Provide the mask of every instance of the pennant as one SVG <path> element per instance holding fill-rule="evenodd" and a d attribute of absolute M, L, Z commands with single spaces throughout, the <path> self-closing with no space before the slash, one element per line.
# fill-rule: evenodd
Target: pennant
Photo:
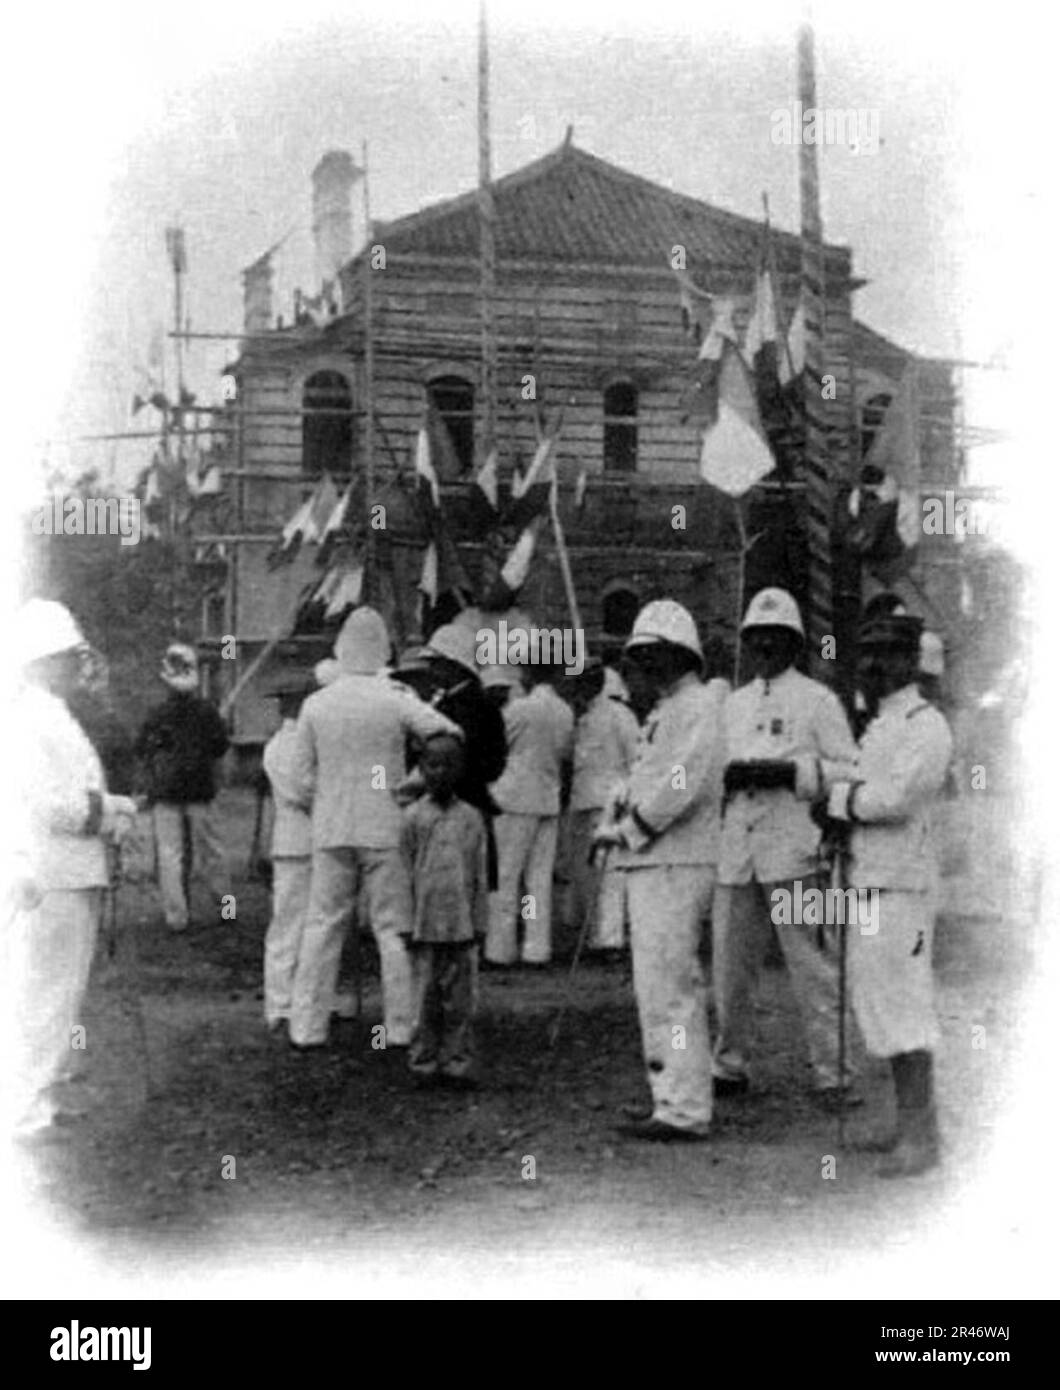
<path fill-rule="evenodd" d="M 492 511 L 496 514 L 498 507 L 498 472 L 496 447 L 490 449 L 485 462 L 477 474 L 475 480 L 475 485 Z"/>
<path fill-rule="evenodd" d="M 576 481 L 574 503 L 576 510 L 580 512 L 583 509 L 586 497 L 588 476 L 587 469 L 583 468 L 580 473 Z"/>
<path fill-rule="evenodd" d="M 544 518 L 540 515 L 533 518 L 524 529 L 516 542 L 500 572 L 500 579 L 513 596 L 523 587 L 528 576 L 536 545 L 537 536 Z"/>
<path fill-rule="evenodd" d="M 430 435 L 427 425 L 423 425 L 418 432 L 415 449 L 415 471 L 421 495 L 428 499 L 432 509 L 438 509 L 440 505 L 440 495 L 439 482 L 433 465 Z"/>
<path fill-rule="evenodd" d="M 546 436 L 539 444 L 532 461 L 526 472 L 513 478 L 510 501 L 503 514 L 502 521 L 505 527 L 513 529 L 525 529 L 532 519 L 543 511 L 548 505 L 550 490 L 556 481 L 556 472 L 552 455 L 555 442 L 555 436 Z"/>
<path fill-rule="evenodd" d="M 199 496 L 220 495 L 223 490 L 223 479 L 221 470 L 219 465 L 213 463 L 207 471 L 199 486 Z"/>
<path fill-rule="evenodd" d="M 704 432 L 700 458 L 700 473 L 703 479 L 732 497 L 742 496 L 755 484 L 774 470 L 776 463 L 763 431 L 746 365 L 735 348 L 729 345 L 723 353 L 718 373 L 716 417 Z"/>
<path fill-rule="evenodd" d="M 352 481 L 336 503 L 324 524 L 320 538 L 320 552 L 317 562 L 322 565 L 327 563 L 343 531 L 353 490 Z"/>
<path fill-rule="evenodd" d="M 364 565 L 357 565 L 353 568 L 339 572 L 338 579 L 325 609 L 325 618 L 341 617 L 346 611 L 360 604 L 363 589 Z"/>
<path fill-rule="evenodd" d="M 426 597 L 432 608 L 437 602 L 439 590 L 438 551 L 436 544 L 433 540 L 428 545 L 424 557 L 423 566 L 418 588 Z"/>
<path fill-rule="evenodd" d="M 779 366 L 781 383 L 783 387 L 801 378 L 806 363 L 806 324 L 805 305 L 800 294 L 788 331 L 787 338 L 788 350 L 786 354 L 782 354 Z"/>

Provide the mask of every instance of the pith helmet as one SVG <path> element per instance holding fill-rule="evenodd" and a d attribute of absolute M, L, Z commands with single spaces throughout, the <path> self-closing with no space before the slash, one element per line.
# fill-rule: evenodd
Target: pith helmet
<path fill-rule="evenodd" d="M 702 664 L 703 654 L 696 624 L 691 614 L 681 605 L 670 599 L 660 599 L 648 603 L 637 616 L 630 636 L 625 645 L 626 651 L 657 643 L 667 643 L 692 653 Z"/>
<path fill-rule="evenodd" d="M 164 657 L 160 674 L 162 681 L 173 690 L 183 693 L 192 693 L 198 688 L 198 659 L 194 648 L 184 643 L 172 643 L 167 649 Z"/>
<path fill-rule="evenodd" d="M 453 623 L 440 626 L 431 636 L 422 654 L 428 658 L 432 656 L 440 656 L 462 666 L 478 675 L 480 669 L 476 661 L 477 642 L 474 632 L 468 627 Z"/>
<path fill-rule="evenodd" d="M 751 600 L 741 625 L 742 631 L 757 627 L 783 627 L 795 632 L 804 639 L 805 633 L 798 605 L 790 593 L 782 588 L 770 587 L 758 591 Z"/>
<path fill-rule="evenodd" d="M 34 598 L 27 601 L 18 612 L 15 624 L 15 644 L 18 664 L 25 665 L 42 658 L 80 647 L 86 642 L 79 626 L 67 608 L 57 601 Z"/>

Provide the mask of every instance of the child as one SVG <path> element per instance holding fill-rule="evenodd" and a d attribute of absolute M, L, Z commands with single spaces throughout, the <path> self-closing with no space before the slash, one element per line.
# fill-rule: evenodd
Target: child
<path fill-rule="evenodd" d="M 311 864 L 310 815 L 293 801 L 289 782 L 297 716 L 304 698 L 315 688 L 312 682 L 290 677 L 280 683 L 269 693 L 277 699 L 282 724 L 264 748 L 263 765 L 272 790 L 275 811 L 271 845 L 272 873 L 272 915 L 265 939 L 264 979 L 264 1009 L 266 1025 L 271 1033 L 277 1033 L 289 1016 L 293 977 L 304 927 L 308 902 Z"/>
<path fill-rule="evenodd" d="M 463 750 L 459 739 L 443 733 L 428 739 L 419 764 L 427 793 L 405 811 L 402 845 L 412 880 L 414 906 L 411 951 L 417 1016 L 409 1056 L 409 1068 L 415 1076 L 470 1089 L 475 1085 L 472 1028 L 476 942 L 485 936 L 488 920 L 486 829 L 481 812 L 454 796 L 463 768 Z"/>

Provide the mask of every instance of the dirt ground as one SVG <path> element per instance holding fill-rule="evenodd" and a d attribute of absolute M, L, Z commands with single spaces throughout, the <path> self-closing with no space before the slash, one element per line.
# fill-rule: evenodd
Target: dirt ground
<path fill-rule="evenodd" d="M 89 1112 L 24 1168 L 25 1295 L 220 1297 L 622 1295 L 870 1296 L 891 1286 L 908 1292 L 994 1242 L 1003 1262 L 1018 1259 L 1027 1236 L 1025 1208 L 990 1164 L 996 1128 L 1005 1126 L 1027 981 L 1034 975 L 1033 936 L 1025 924 L 944 912 L 935 944 L 943 1041 L 937 1063 L 946 1163 L 934 1174 L 896 1185 L 875 1178 L 872 1158 L 841 1149 L 837 1123 L 811 1106 L 800 1037 L 784 970 L 773 962 L 759 990 L 756 1085 L 751 1098 L 718 1103 L 714 1142 L 677 1148 L 640 1144 L 615 1136 L 622 1105 L 647 1099 L 628 962 L 582 964 L 559 1046 L 547 1050 L 547 1029 L 566 986 L 567 968 L 483 975 L 478 1036 L 485 1080 L 471 1095 L 413 1089 L 400 1052 L 371 1049 L 371 1025 L 380 1020 L 373 950 L 363 947 L 364 1011 L 361 1020 L 335 1021 L 329 1050 L 303 1056 L 265 1036 L 260 973 L 268 894 L 244 873 L 252 811 L 249 792 L 229 788 L 221 800 L 238 914 L 177 936 L 165 933 L 153 887 L 127 886 L 120 895 L 115 952 L 102 942 L 86 1004 L 84 1078 L 71 1089 Z M 864 1071 L 865 1108 L 846 1122 L 846 1137 L 859 1135 L 892 1113 L 887 1071 L 871 1061 Z M 561 963 L 573 942 L 558 941 Z"/>

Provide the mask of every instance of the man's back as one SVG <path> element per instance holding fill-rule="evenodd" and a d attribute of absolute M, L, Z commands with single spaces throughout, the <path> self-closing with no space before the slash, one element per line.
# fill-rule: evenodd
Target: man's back
<path fill-rule="evenodd" d="M 541 815 L 556 815 L 559 811 L 562 766 L 573 750 L 574 716 L 569 706 L 546 684 L 540 684 L 524 697 L 511 702 L 504 709 L 504 721 L 508 739 L 508 760 L 502 777 L 493 785 L 492 794 L 498 806 L 504 811 Z"/>

